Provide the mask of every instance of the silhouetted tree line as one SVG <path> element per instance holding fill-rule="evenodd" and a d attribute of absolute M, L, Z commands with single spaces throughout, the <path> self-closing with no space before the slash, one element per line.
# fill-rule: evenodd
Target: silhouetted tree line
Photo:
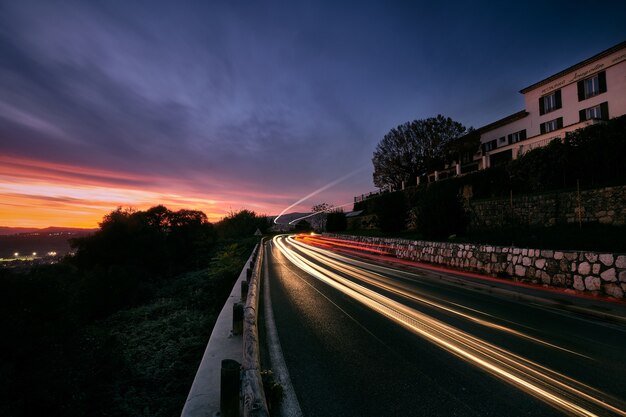
<path fill-rule="evenodd" d="M 257 228 L 265 231 L 269 224 L 267 218 L 246 210 L 230 214 L 217 224 L 211 224 L 203 212 L 192 210 L 171 211 L 162 205 L 143 211 L 118 208 L 104 217 L 97 232 L 88 236 L 74 239 L 71 243 L 76 253 L 59 264 L 37 266 L 28 271 L 0 270 L 0 414 L 6 416 L 42 416 L 127 415 L 122 411 L 111 412 L 112 405 L 128 387 L 119 386 L 120 381 L 132 380 L 120 342 L 109 333 L 106 319 L 120 311 L 142 305 L 164 296 L 164 288 L 175 288 L 182 274 L 212 265 L 209 278 L 197 278 L 194 288 L 175 290 L 180 294 L 200 294 L 206 309 L 212 311 L 223 303 L 245 258 L 257 240 L 252 236 Z"/>

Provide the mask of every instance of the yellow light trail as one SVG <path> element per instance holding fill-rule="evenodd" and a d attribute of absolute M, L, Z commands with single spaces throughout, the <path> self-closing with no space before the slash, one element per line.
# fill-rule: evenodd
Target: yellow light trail
<path fill-rule="evenodd" d="M 608 395 L 573 379 L 474 336 L 378 293 L 330 270 L 312 261 L 286 245 L 285 235 L 274 237 L 274 243 L 284 256 L 296 266 L 316 278 L 427 340 L 518 388 L 571 415 L 588 417 L 605 415 L 609 412 L 619 416 L 626 417 L 626 411 L 608 403 Z M 344 265 L 340 265 L 334 261 L 321 249 L 312 251 L 290 238 L 289 243 L 308 256 L 351 277 L 373 284 L 374 279 L 364 271 Z M 385 289 L 404 296 L 403 291 L 379 282 Z M 610 399 L 623 408 L 624 404 L 615 399 Z M 472 320 L 485 321 L 474 317 L 468 318 Z M 420 299 L 432 305 L 439 304 Z M 455 314 L 468 315 L 454 310 Z M 522 333 L 514 331 L 516 335 L 522 336 Z M 408 294 L 414 300 L 414 295 Z"/>
<path fill-rule="evenodd" d="M 340 261 L 334 260 L 327 257 L 328 251 L 318 248 L 306 245 L 294 239 L 289 238 L 291 244 L 298 246 L 299 250 L 316 259 L 317 261 L 342 272 L 352 277 L 384 290 L 401 296 L 416 302 L 430 306 L 464 318 L 480 325 L 504 332 L 544 345 L 592 360 L 592 358 L 559 346 L 550 343 L 502 325 L 496 324 L 461 311 L 446 306 L 442 304 L 417 295 L 412 291 L 408 285 L 380 274 L 368 271 L 352 266 L 346 264 L 351 259 L 333 253 L 333 258 L 342 260 Z M 476 313 L 485 314 L 485 313 L 474 310 Z M 318 257 L 315 252 L 323 255 Z"/>

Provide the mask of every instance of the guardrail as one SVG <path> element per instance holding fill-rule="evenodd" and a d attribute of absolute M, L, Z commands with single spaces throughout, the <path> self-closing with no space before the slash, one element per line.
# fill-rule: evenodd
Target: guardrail
<path fill-rule="evenodd" d="M 260 370 L 259 338 L 257 325 L 258 317 L 258 299 L 263 255 L 262 240 L 255 248 L 235 284 L 216 322 L 206 349 L 193 382 L 180 417 L 202 417 L 218 415 L 225 417 L 239 417 L 243 411 L 243 416 L 258 417 L 269 417 L 267 404 L 264 394 Z"/>
<path fill-rule="evenodd" d="M 243 409 L 244 417 L 269 417 L 269 413 L 264 393 L 261 376 L 258 328 L 257 324 L 258 320 L 258 302 L 262 262 L 263 256 L 263 239 L 257 247 L 256 261 L 253 269 L 248 287 L 248 291 L 244 309 L 243 338 L 242 383 Z"/>

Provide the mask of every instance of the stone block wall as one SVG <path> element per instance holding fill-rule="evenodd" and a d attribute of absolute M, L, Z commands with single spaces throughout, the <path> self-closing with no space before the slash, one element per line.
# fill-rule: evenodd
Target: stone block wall
<path fill-rule="evenodd" d="M 626 254 L 602 253 L 575 251 L 544 250 L 524 248 L 441 242 L 417 241 L 402 239 L 325 234 L 326 236 L 352 240 L 373 245 L 378 249 L 398 258 L 441 265 L 457 269 L 541 284 L 548 286 L 573 289 L 580 291 L 611 296 L 617 298 L 623 298 L 626 291 Z"/>
<path fill-rule="evenodd" d="M 551 226 L 559 223 L 596 222 L 612 225 L 626 225 L 626 185 L 587 190 L 562 192 L 535 195 L 513 196 L 513 198 L 506 198 L 490 200 L 468 201 L 466 207 L 470 215 L 470 223 L 469 227 L 475 229 L 508 226 L 511 222 L 522 225 L 539 226 Z"/>

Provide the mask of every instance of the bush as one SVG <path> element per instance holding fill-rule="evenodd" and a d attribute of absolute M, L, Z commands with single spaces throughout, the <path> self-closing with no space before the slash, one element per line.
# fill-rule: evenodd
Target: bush
<path fill-rule="evenodd" d="M 345 213 L 342 211 L 332 212 L 327 214 L 326 225 L 326 229 L 328 232 L 332 232 L 345 231 L 347 228 L 347 221 Z"/>
<path fill-rule="evenodd" d="M 422 234 L 426 239 L 436 239 L 445 238 L 453 234 L 460 234 L 464 232 L 468 222 L 468 217 L 463 207 L 462 202 L 454 183 L 435 183 L 421 192 L 416 207 L 416 221 L 417 231 Z"/>
<path fill-rule="evenodd" d="M 407 207 L 404 193 L 399 192 L 390 193 L 384 194 L 372 200 L 372 212 L 376 215 L 379 228 L 385 233 L 396 233 L 405 229 L 407 216 Z"/>

